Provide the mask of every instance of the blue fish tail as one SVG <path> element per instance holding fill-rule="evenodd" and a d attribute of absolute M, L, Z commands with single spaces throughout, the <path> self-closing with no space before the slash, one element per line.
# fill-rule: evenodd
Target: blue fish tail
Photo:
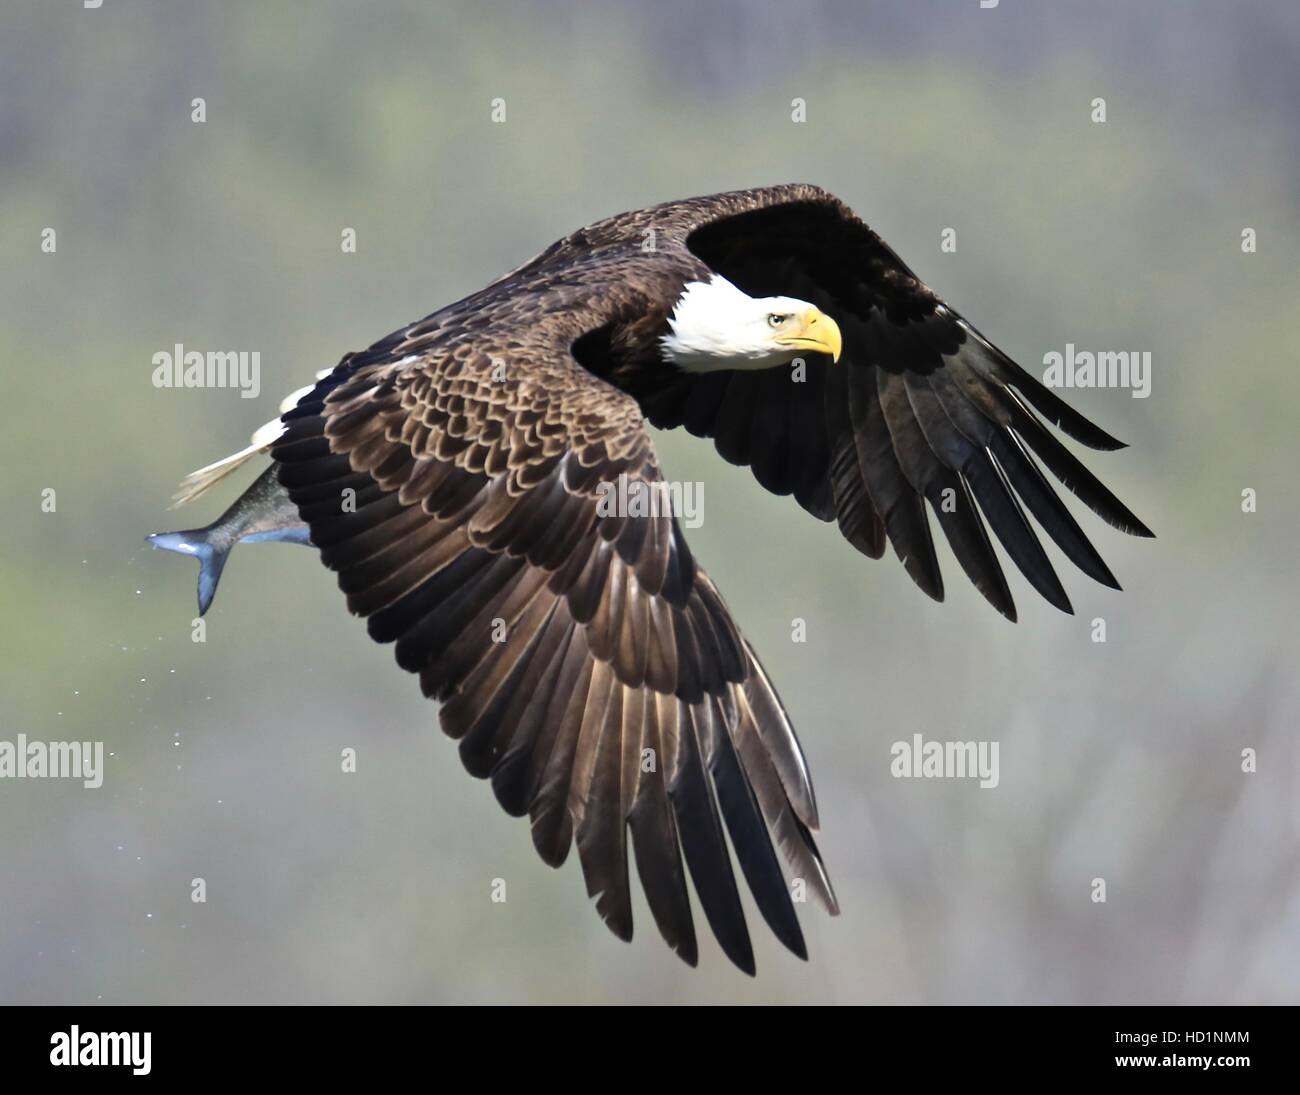
<path fill-rule="evenodd" d="M 215 533 L 213 527 L 170 532 L 150 535 L 146 538 L 154 547 L 192 556 L 199 561 L 198 596 L 199 615 L 204 615 L 212 603 L 221 574 L 232 546 L 225 537 Z"/>

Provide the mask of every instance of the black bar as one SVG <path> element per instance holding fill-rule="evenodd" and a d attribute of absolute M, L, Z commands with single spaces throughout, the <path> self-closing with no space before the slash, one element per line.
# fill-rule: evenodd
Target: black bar
<path fill-rule="evenodd" d="M 457 1014 L 436 1016 L 427 1008 L 71 1007 L 7 1009 L 0 1023 L 0 1053 L 6 1079 L 75 1079 L 88 1084 L 124 1079 L 129 1081 L 321 1079 L 333 1084 L 410 1071 L 433 1080 L 451 1077 L 463 1064 L 533 1070 L 537 1077 L 574 1069 L 589 1075 L 595 1058 L 623 1054 L 634 1073 L 694 1066 L 660 1059 L 670 1044 L 695 1057 L 691 1038 L 666 1041 L 657 1035 L 674 1026 L 699 1030 L 698 1017 L 668 1013 L 631 1021 L 614 1008 L 580 1021 L 555 1013 L 502 1023 Z M 858 1014 L 783 1016 L 770 1044 L 773 1068 L 807 1068 L 807 1050 L 815 1044 L 819 1072 L 841 1056 L 860 1080 L 873 1084 L 891 1075 L 922 1080 L 1011 1078 L 1055 1083 L 1128 1074 L 1141 1082 L 1204 1081 L 1241 1088 L 1294 1075 L 1294 1010 L 1257 1007 L 952 1008 L 862 1008 Z M 745 1057 L 771 1018 L 757 1009 L 717 1030 L 746 1031 L 709 1042 L 714 1068 Z M 148 1065 L 132 1064 L 125 1039 L 101 1039 L 97 1035 L 136 1033 L 134 1062 L 142 1062 L 148 1032 Z M 115 1051 L 129 1060 L 120 1065 L 79 1063 Z M 79 1064 L 66 1062 L 76 1028 Z M 463 1039 L 456 1028 L 465 1022 L 476 1030 L 473 1039 Z M 499 1037 L 510 1049 L 502 1054 L 488 1045 Z M 552 1023 L 562 1023 L 567 1034 L 557 1039 Z M 537 1053 L 527 1053 L 530 1038 L 540 1043 Z"/>

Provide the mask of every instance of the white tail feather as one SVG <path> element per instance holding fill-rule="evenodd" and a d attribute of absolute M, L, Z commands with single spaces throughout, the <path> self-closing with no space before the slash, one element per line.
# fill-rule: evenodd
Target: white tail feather
<path fill-rule="evenodd" d="M 284 398 L 279 406 L 279 410 L 280 414 L 284 414 L 295 407 L 301 398 L 315 389 L 315 384 L 311 384 L 303 387 L 294 391 Z"/>
<path fill-rule="evenodd" d="M 169 508 L 173 509 L 192 501 L 254 456 L 269 451 L 271 446 L 283 433 L 285 428 L 280 419 L 276 418 L 259 427 L 251 437 L 249 446 L 216 462 L 191 472 L 182 480 Z M 281 415 L 295 407 L 302 397 L 314 390 L 315 384 L 303 387 L 289 394 L 280 404 L 279 411 Z M 334 371 L 332 367 L 316 373 L 317 382 Z"/>
<path fill-rule="evenodd" d="M 199 497 L 211 487 L 256 455 L 269 451 L 272 444 L 284 431 L 284 427 L 278 418 L 266 423 L 254 433 L 248 446 L 218 461 L 191 472 L 183 478 L 169 508 L 175 509 Z"/>

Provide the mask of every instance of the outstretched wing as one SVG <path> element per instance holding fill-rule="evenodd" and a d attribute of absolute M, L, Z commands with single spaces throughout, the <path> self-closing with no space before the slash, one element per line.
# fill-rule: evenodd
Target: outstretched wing
<path fill-rule="evenodd" d="M 480 317 L 452 329 L 435 318 L 345 361 L 283 418 L 287 429 L 272 449 L 281 477 L 355 614 L 366 617 L 372 638 L 395 644 L 397 663 L 418 675 L 424 694 L 441 701 L 440 720 L 473 776 L 488 778 L 506 811 L 531 817 L 534 843 L 546 863 L 560 865 L 575 842 L 589 893 L 608 926 L 624 940 L 633 934 L 627 863 L 628 834 L 651 911 L 668 945 L 693 965 L 697 951 L 681 855 L 707 918 L 728 957 L 745 971 L 755 971 L 751 946 L 725 841 L 724 826 L 761 913 L 784 944 L 803 958 L 804 942 L 774 845 L 783 850 L 792 872 L 833 913 L 836 903 L 811 834 L 818 822 L 805 760 L 780 702 L 709 578 L 697 567 L 671 513 L 655 507 L 636 517 L 601 502 L 622 477 L 624 498 L 663 482 L 636 401 L 578 368 L 564 339 L 518 323 L 498 331 Z"/>
<path fill-rule="evenodd" d="M 726 195 L 685 204 L 691 214 L 683 242 L 693 255 L 752 295 L 791 295 L 812 301 L 838 321 L 844 337 L 844 355 L 835 367 L 822 355 L 809 355 L 802 383 L 793 383 L 790 369 L 689 375 L 634 391 L 651 422 L 660 427 L 684 426 L 698 436 L 712 437 L 723 458 L 751 466 L 760 484 L 777 494 L 793 494 L 804 508 L 825 521 L 835 520 L 848 541 L 872 558 L 882 555 L 887 537 L 915 581 L 933 598 L 942 599 L 943 587 L 925 506 L 928 501 L 966 574 L 999 611 L 1014 620 L 1015 605 L 984 525 L 986 520 L 1012 560 L 1045 598 L 1067 612 L 1071 606 L 1021 504 L 1080 569 L 1103 584 L 1119 588 L 1114 577 L 1039 469 L 1038 460 L 1104 520 L 1127 532 L 1148 537 L 1153 534 L 1044 426 L 1043 418 L 1095 450 L 1123 447 L 1004 355 L 918 279 L 882 240 L 837 199 L 814 187 L 794 186 Z"/>

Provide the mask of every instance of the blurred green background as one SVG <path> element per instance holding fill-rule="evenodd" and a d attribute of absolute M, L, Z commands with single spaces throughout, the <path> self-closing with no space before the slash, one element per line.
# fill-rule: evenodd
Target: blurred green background
<path fill-rule="evenodd" d="M 101 790 L 54 781 L 0 781 L 0 998 L 7 1002 L 701 1002 L 1297 1002 L 1300 962 L 1295 489 L 1300 10 L 1287 0 L 1240 6 L 976 3 L 325 3 L 104 1 L 103 7 L 10 1 L 0 16 L 0 343 L 5 403 L 0 455 L 3 738 L 102 739 L 111 755 Z M 621 945 L 588 906 L 575 858 L 553 873 L 437 729 L 435 709 L 346 611 L 332 576 L 301 548 L 245 546 L 229 565 L 202 645 L 191 642 L 195 567 L 143 545 L 146 532 L 209 522 L 252 477 L 246 473 L 180 515 L 164 509 L 180 475 L 233 450 L 317 369 L 491 280 L 582 223 L 665 199 L 786 181 L 818 182 L 848 201 L 942 295 L 1031 371 L 1063 345 L 1153 352 L 1153 392 L 1072 391 L 1071 401 L 1133 447 L 1087 461 L 1160 536 L 1126 539 L 1071 502 L 1127 591 L 1099 588 L 1058 559 L 1078 615 L 1059 615 L 1013 576 L 1022 621 L 1013 627 L 991 612 L 945 553 L 948 603 L 929 603 L 891 555 L 875 564 L 689 436 L 658 438 L 668 476 L 705 482 L 705 524 L 690 537 L 773 676 L 799 729 L 819 790 L 823 849 L 844 910 L 835 920 L 807 906 L 808 965 L 784 953 L 750 908 L 759 978 L 732 970 L 697 915 L 703 958 L 694 972 L 666 951 L 638 894 L 636 941 Z M 1001 785 L 892 779 L 889 745 L 914 734 L 1001 741 Z M 154 389 L 151 356 L 174 345 L 261 351 L 263 395 Z M 340 773 L 340 749 L 358 749 L 358 773 Z M 1258 749 L 1259 772 L 1241 773 L 1242 748 Z M 807 100 L 807 124 L 790 123 L 792 98 Z M 957 253 L 939 251 L 943 228 L 958 229 Z M 1258 230 L 1258 254 L 1241 253 L 1244 227 Z M 42 228 L 57 229 L 57 253 L 40 252 Z M 207 880 L 207 903 L 189 901 L 193 877 Z M 1242 489 L 1258 491 L 1258 513 L 1241 513 Z M 1107 124 L 1089 120 L 1094 97 L 1107 99 Z M 792 618 L 807 620 L 808 642 L 791 643 Z M 1092 878 L 1107 879 L 1107 903 L 1090 900 Z M 357 230 L 357 253 L 341 253 L 343 228 Z M 40 511 L 44 487 L 57 490 L 57 513 Z M 206 99 L 207 122 L 191 122 L 192 98 Z"/>

